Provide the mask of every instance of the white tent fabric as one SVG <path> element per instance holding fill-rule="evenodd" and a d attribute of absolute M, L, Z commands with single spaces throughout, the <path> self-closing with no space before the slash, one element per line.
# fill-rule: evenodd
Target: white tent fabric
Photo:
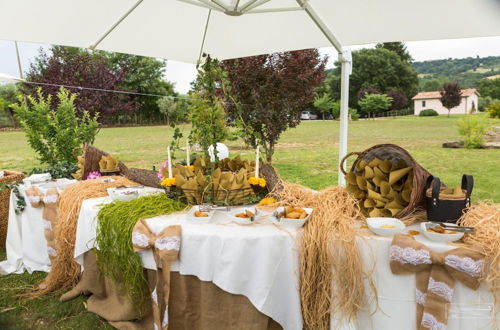
<path fill-rule="evenodd" d="M 0 72 L 0 82 L 16 82 L 23 81 L 23 80 L 17 77 L 6 74 Z"/>
<path fill-rule="evenodd" d="M 261 4 L 248 13 L 236 17 L 212 10 L 207 24 L 209 10 L 198 5 L 211 0 L 60 0 L 17 0 L 0 2 L 2 17 L 0 21 L 0 39 L 86 47 L 92 46 L 112 28 L 130 9 L 134 8 L 126 18 L 96 46 L 100 49 L 149 56 L 194 63 L 198 60 L 206 28 L 206 35 L 203 51 L 221 59 L 248 56 L 279 51 L 331 46 L 329 41 L 301 7 L 302 0 L 258 0 Z M 500 1 L 496 0 L 330 0 L 311 0 L 304 2 L 313 9 L 342 46 L 365 44 L 378 42 L 460 38 L 500 35 Z M 216 0 L 212 2 L 229 4 L 232 0 Z M 266 12 L 266 10 L 287 9 L 279 12 Z M 24 24 L 18 24 L 21 16 Z M 240 0 L 242 4 L 251 0 Z"/>
<path fill-rule="evenodd" d="M 203 51 L 219 59 L 235 58 L 289 50 L 323 47 L 333 45 L 342 56 L 341 126 L 339 142 L 339 159 L 347 153 L 348 86 L 350 65 L 350 53 L 343 50 L 344 46 L 391 41 L 404 41 L 494 36 L 500 35 L 500 0 L 280 0 L 17 0 L 0 2 L 0 39 L 84 47 L 196 63 Z M 346 183 L 339 171 L 339 184 Z M 18 24 L 21 16 L 24 24 Z"/>

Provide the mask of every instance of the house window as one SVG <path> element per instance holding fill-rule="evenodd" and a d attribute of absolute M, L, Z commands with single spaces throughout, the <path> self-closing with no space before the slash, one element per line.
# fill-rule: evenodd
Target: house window
<path fill-rule="evenodd" d="M 426 100 L 422 101 L 422 107 L 425 107 L 426 105 L 426 101 L 424 101 Z"/>

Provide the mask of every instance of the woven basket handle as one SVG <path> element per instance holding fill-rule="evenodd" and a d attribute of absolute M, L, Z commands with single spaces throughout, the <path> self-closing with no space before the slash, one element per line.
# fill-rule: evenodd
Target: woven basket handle
<path fill-rule="evenodd" d="M 345 175 L 347 175 L 347 174 L 344 168 L 345 167 L 344 165 L 346 160 L 353 155 L 357 155 L 359 157 L 361 154 L 361 152 L 352 152 L 350 153 L 349 153 L 345 156 L 344 156 L 340 162 L 340 168 L 341 172 Z"/>

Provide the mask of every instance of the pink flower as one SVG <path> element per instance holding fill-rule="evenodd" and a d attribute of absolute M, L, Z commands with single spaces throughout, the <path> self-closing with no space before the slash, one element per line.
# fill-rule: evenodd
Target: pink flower
<path fill-rule="evenodd" d="M 100 177 L 101 177 L 101 173 L 96 171 L 94 172 L 90 172 L 87 177 L 86 180 L 91 180 L 96 179 Z"/>
<path fill-rule="evenodd" d="M 160 181 L 163 180 L 163 176 L 162 173 L 165 168 L 167 168 L 168 164 L 168 161 L 165 161 L 161 166 L 159 172 L 158 171 L 157 176 Z"/>

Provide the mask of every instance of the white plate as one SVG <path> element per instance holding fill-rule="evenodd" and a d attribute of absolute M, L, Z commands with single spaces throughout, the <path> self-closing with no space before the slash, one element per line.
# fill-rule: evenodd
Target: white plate
<path fill-rule="evenodd" d="M 234 216 L 239 213 L 243 213 L 247 210 L 253 213 L 254 215 L 254 222 L 258 215 L 258 211 L 254 208 L 256 207 L 249 207 L 245 208 L 238 208 L 234 210 L 232 210 L 229 214 L 231 221 L 237 224 L 249 224 L 253 223 L 252 219 L 250 218 L 241 218 Z"/>
<path fill-rule="evenodd" d="M 107 188 L 107 191 L 110 198 L 114 200 L 129 201 L 134 199 L 138 197 L 139 195 L 138 190 L 135 188 L 123 188 L 119 189 L 115 188 Z"/>
<path fill-rule="evenodd" d="M 373 218 L 368 218 L 366 219 L 369 229 L 376 234 L 380 236 L 391 236 L 404 230 L 405 226 L 403 222 L 398 219 L 394 218 L 375 217 Z M 380 228 L 384 225 L 390 225 L 395 227 L 393 228 Z"/>
<path fill-rule="evenodd" d="M 430 222 L 424 222 L 420 224 L 421 228 L 421 231 L 427 239 L 428 239 L 432 241 L 445 243 L 448 242 L 453 242 L 458 240 L 462 238 L 464 234 L 463 232 L 456 232 L 452 234 L 442 234 L 438 233 L 430 232 L 427 231 L 426 224 Z M 446 223 L 448 224 L 446 225 L 454 225 L 452 224 Z"/>
<path fill-rule="evenodd" d="M 310 208 L 301 208 L 305 210 L 307 214 L 306 218 L 302 219 L 294 219 L 282 218 L 278 219 L 276 215 L 284 212 L 284 207 L 278 207 L 274 213 L 272 214 L 271 218 L 274 223 L 281 226 L 292 228 L 300 228 L 304 226 L 305 224 L 309 219 L 314 209 Z"/>
<path fill-rule="evenodd" d="M 212 219 L 215 212 L 214 210 L 208 212 L 204 212 L 204 213 L 208 213 L 208 217 L 195 217 L 194 213 L 199 210 L 199 206 L 193 206 L 186 215 L 186 220 L 191 223 L 196 224 L 203 224 L 210 223 Z"/>

